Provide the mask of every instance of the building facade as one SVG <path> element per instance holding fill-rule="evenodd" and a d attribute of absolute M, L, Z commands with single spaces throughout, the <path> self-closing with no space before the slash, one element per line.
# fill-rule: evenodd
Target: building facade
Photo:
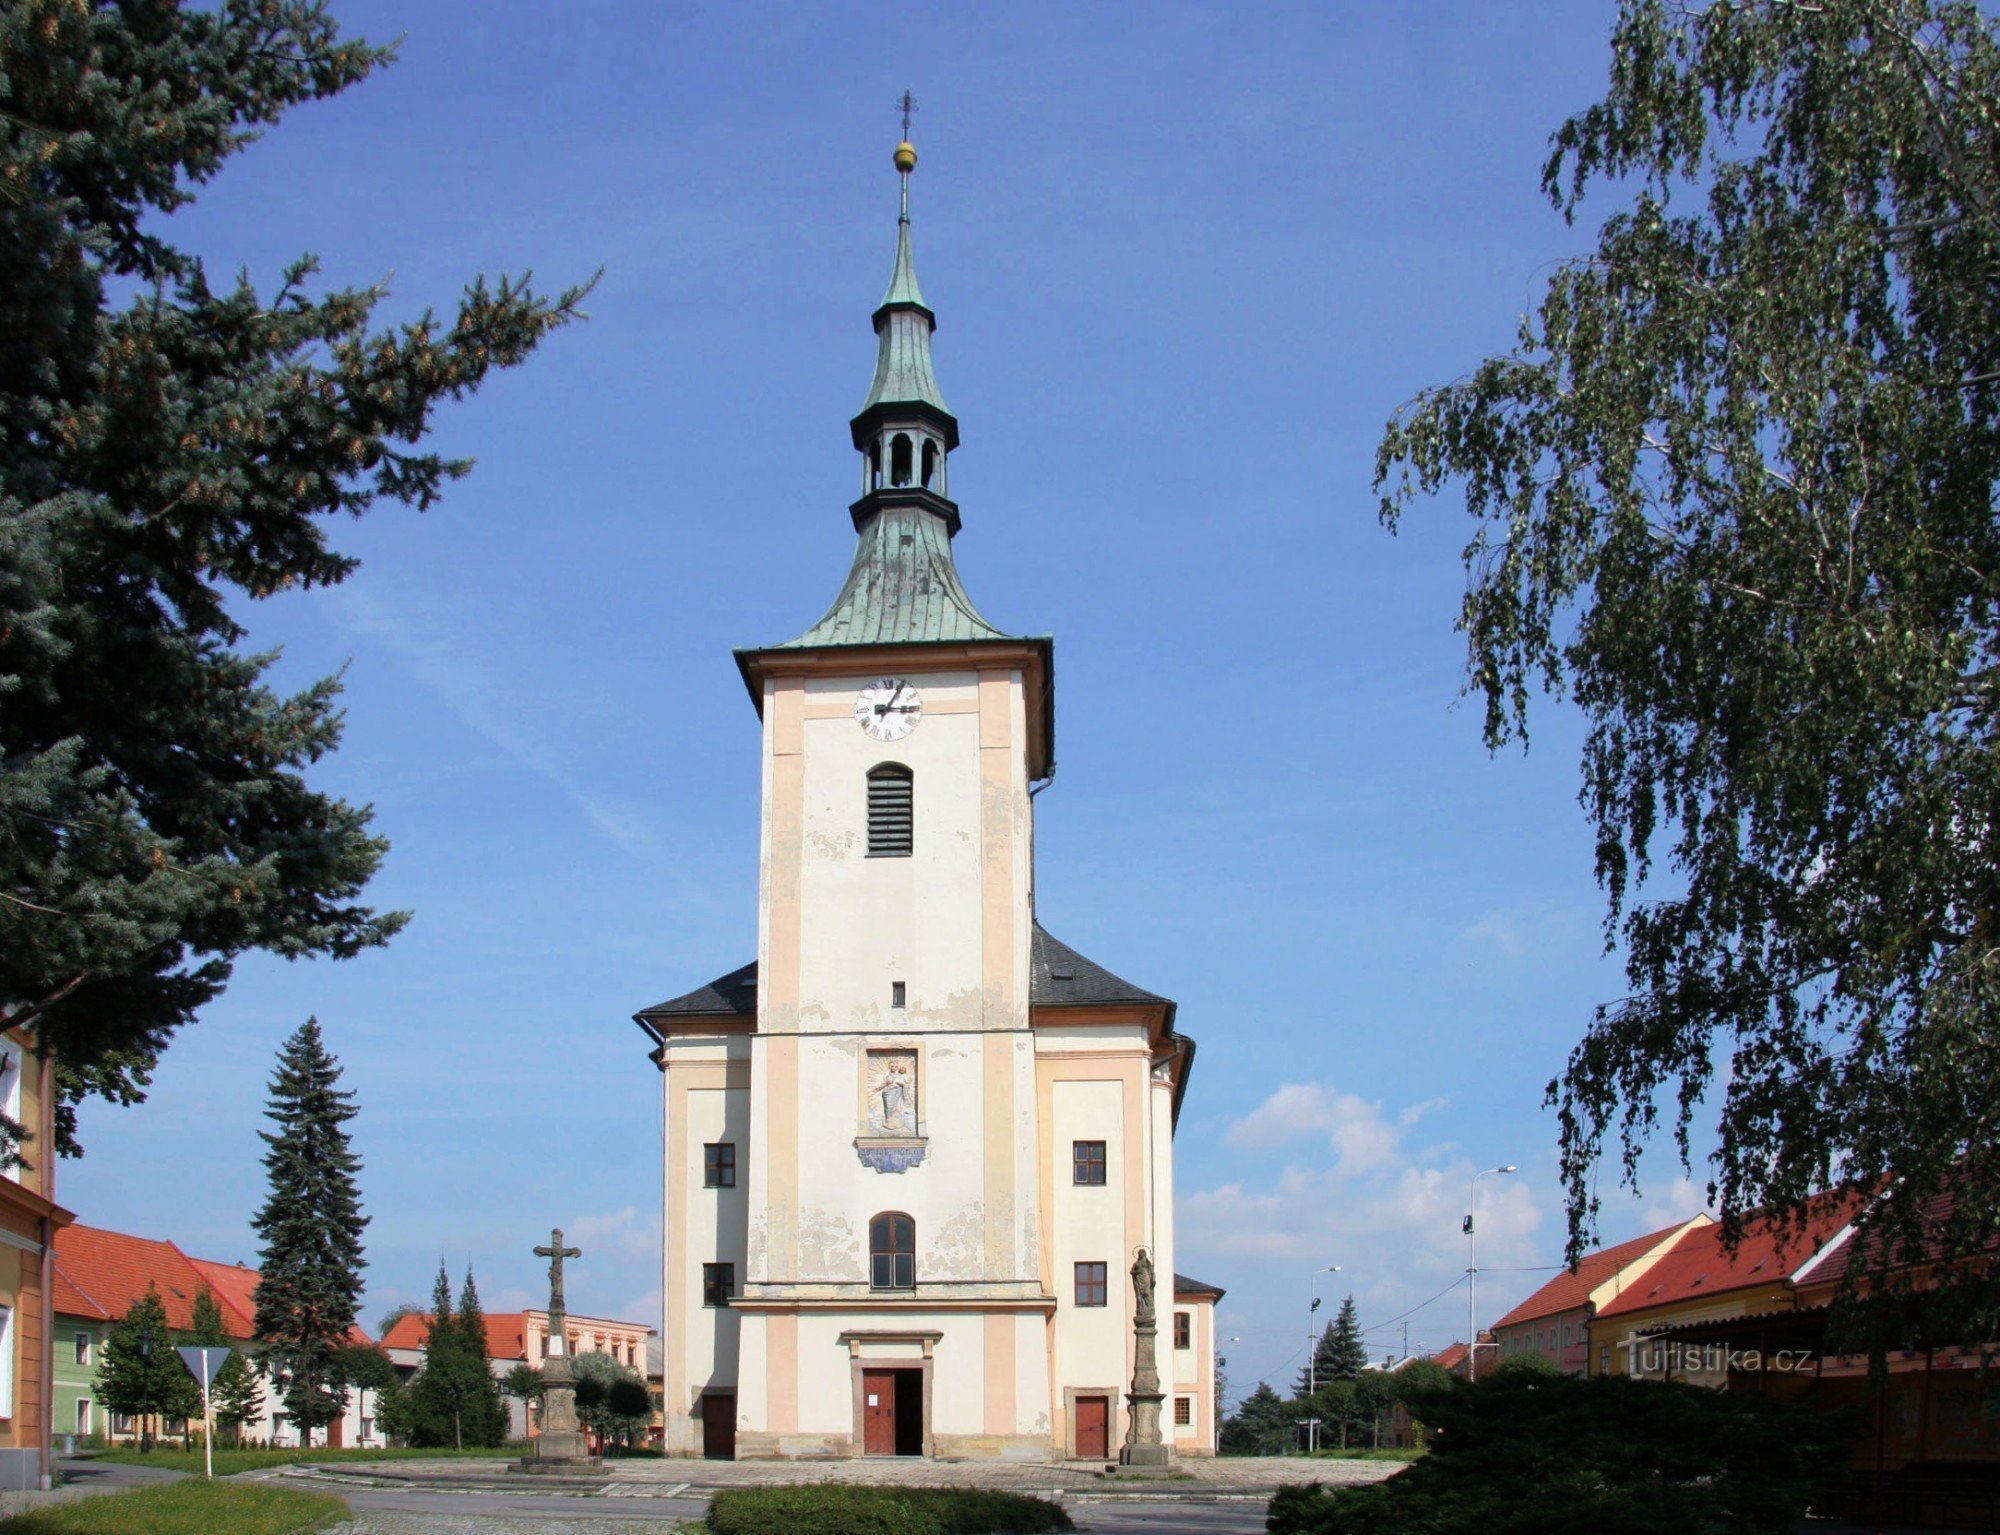
<path fill-rule="evenodd" d="M 1177 1308 L 1206 1316 L 1213 1302 L 1174 1294 L 1173 1132 L 1194 1053 L 1169 1000 L 1127 982 L 1065 946 L 1034 919 L 1034 796 L 1054 776 L 1053 642 L 996 628 L 975 607 L 955 568 L 950 462 L 960 437 L 932 370 L 933 315 L 916 283 L 907 210 L 913 149 L 897 148 L 904 200 L 891 286 L 874 315 L 878 366 L 850 436 L 860 462 L 856 558 L 832 609 L 799 637 L 735 657 L 763 726 L 758 959 L 639 1015 L 662 1075 L 665 1128 L 663 1392 L 668 1453 L 770 1458 L 899 1455 L 1100 1462 L 1118 1456 L 1142 1346 L 1153 1350 L 1167 1445 L 1212 1445 L 1213 1326 L 1206 1323 L 1206 1365 L 1182 1378 L 1172 1340 Z M 1176 1394 L 1190 1398 L 1185 1439 L 1172 1422 Z"/>
<path fill-rule="evenodd" d="M 1688 1233 L 1713 1222 L 1704 1212 L 1674 1225 L 1582 1256 L 1575 1268 L 1563 1271 L 1501 1317 L 1490 1330 L 1494 1345 L 1492 1363 L 1526 1354 L 1539 1355 L 1569 1375 L 1591 1374 L 1591 1323 L 1600 1310 L 1621 1298 Z M 1482 1369 L 1490 1362 L 1483 1356 L 1480 1362 Z"/>
<path fill-rule="evenodd" d="M 61 1427 L 55 1413 L 50 1304 L 55 1240 L 74 1217 L 54 1202 L 55 1155 L 52 1076 L 47 1064 L 36 1052 L 31 1030 L 17 1029 L 0 1032 L 0 1110 L 33 1136 L 14 1165 L 0 1169 L 0 1489 L 17 1490 L 46 1486 L 51 1473 L 51 1434 Z"/>
<path fill-rule="evenodd" d="M 549 1314 L 545 1309 L 511 1313 L 489 1313 L 484 1316 L 490 1372 L 502 1382 L 520 1364 L 541 1365 L 547 1353 Z M 645 1324 L 569 1314 L 564 1329 L 571 1358 L 589 1352 L 603 1353 L 644 1377 L 654 1329 Z M 406 1384 L 422 1365 L 434 1314 L 412 1312 L 399 1317 L 382 1338 L 382 1346 Z M 510 1440 L 524 1441 L 535 1436 L 536 1425 L 527 1403 L 518 1397 L 506 1395 Z"/>

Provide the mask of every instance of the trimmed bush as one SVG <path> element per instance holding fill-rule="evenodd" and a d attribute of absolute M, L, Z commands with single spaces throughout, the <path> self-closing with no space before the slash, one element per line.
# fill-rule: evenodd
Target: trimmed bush
<path fill-rule="evenodd" d="M 1028 1496 L 969 1488 L 875 1487 L 824 1482 L 808 1486 L 759 1488 L 719 1493 L 711 1502 L 707 1522 L 714 1535 L 1031 1535 L 1074 1528 L 1067 1514 L 1054 1503 Z"/>
<path fill-rule="evenodd" d="M 1748 1535 L 1797 1530 L 1812 1496 L 1839 1455 L 1840 1426 L 1820 1415 L 1769 1400 L 1680 1384 L 1615 1377 L 1580 1378 L 1504 1369 L 1470 1387 L 1460 1381 L 1411 1403 L 1411 1411 L 1438 1430 L 1428 1455 L 1386 1482 L 1367 1488 L 1283 1488 L 1270 1503 L 1267 1526 L 1272 1535 L 1509 1535 Z"/>

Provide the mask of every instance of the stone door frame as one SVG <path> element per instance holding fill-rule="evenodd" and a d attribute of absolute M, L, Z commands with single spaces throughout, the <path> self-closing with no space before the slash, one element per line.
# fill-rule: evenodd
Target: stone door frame
<path fill-rule="evenodd" d="M 925 1459 L 936 1459 L 936 1428 L 933 1401 L 934 1346 L 942 1336 L 942 1331 L 910 1329 L 844 1330 L 838 1338 L 849 1350 L 852 1413 L 850 1459 L 867 1457 L 866 1442 L 864 1373 L 868 1370 L 920 1370 L 923 1414 L 922 1454 Z M 913 1344 L 921 1346 L 921 1357 L 881 1352 L 887 1345 L 909 1346 Z"/>

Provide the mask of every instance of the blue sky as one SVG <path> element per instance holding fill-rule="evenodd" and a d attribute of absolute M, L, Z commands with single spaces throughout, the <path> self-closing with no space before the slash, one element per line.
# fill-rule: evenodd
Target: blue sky
<path fill-rule="evenodd" d="M 558 1223 L 584 1248 L 569 1294 L 576 1309 L 650 1318 L 658 1308 L 658 1091 L 632 1013 L 754 955 L 758 734 L 728 650 L 793 634 L 824 611 L 848 565 L 855 466 L 845 432 L 873 366 L 869 320 L 894 252 L 896 97 L 917 94 L 914 227 L 942 385 L 961 421 L 959 564 L 975 600 L 1002 627 L 1057 635 L 1060 777 L 1038 801 L 1041 917 L 1055 933 L 1115 971 L 1175 998 L 1202 1051 L 1180 1128 L 1181 1267 L 1222 1286 L 1233 1384 L 1290 1379 L 1310 1295 L 1356 1293 L 1366 1323 L 1384 1322 L 1455 1280 L 1467 1174 L 1506 1161 L 1522 1172 L 1483 1184 L 1481 1314 L 1488 1321 L 1557 1262 L 1563 1230 L 1543 1088 L 1599 1000 L 1618 994 L 1576 790 L 1577 718 L 1544 704 L 1530 754 L 1486 755 L 1453 628 L 1468 521 L 1454 501 L 1419 509 L 1396 539 L 1377 527 L 1369 479 L 1380 426 L 1397 404 L 1507 346 L 1550 264 L 1589 247 L 1537 193 L 1548 133 L 1602 88 L 1609 5 L 805 7 L 346 3 L 347 29 L 380 41 L 405 33 L 400 63 L 339 99 L 294 113 L 170 221 L 176 239 L 269 288 L 291 256 L 318 252 L 330 283 L 393 282 L 384 319 L 450 306 L 472 274 L 533 271 L 550 286 L 604 270 L 583 324 L 440 420 L 436 444 L 479 465 L 428 515 L 388 507 L 334 534 L 364 565 L 348 586 L 247 605 L 242 615 L 292 683 L 346 667 L 348 737 L 319 782 L 372 804 L 395 849 L 372 894 L 417 916 L 393 947 L 343 965 L 256 960 L 167 1056 L 145 1107 L 84 1109 L 85 1160 L 63 1168 L 61 1198 L 86 1220 L 253 1262 L 263 1090 L 280 1039 L 316 1012 L 358 1093 L 371 1259 L 366 1319 L 427 1292 L 438 1262 L 475 1268 L 489 1309 L 538 1303 L 532 1246 Z M 1618 1239 L 1699 1203 L 1661 1157 L 1641 1199 L 1609 1203 L 1604 1235 Z M 1463 1289 L 1409 1318 L 1413 1347 L 1463 1335 Z"/>

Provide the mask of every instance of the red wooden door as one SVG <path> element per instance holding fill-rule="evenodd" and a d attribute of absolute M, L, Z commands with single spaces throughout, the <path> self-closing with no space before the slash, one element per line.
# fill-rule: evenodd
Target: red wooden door
<path fill-rule="evenodd" d="M 863 1370 L 863 1387 L 864 1450 L 867 1455 L 893 1456 L 896 1452 L 895 1380 L 893 1370 Z"/>
<path fill-rule="evenodd" d="M 704 1456 L 709 1459 L 733 1460 L 735 1451 L 736 1397 L 734 1392 L 704 1392 L 702 1397 Z"/>
<path fill-rule="evenodd" d="M 1108 1454 L 1109 1424 L 1109 1398 L 1105 1396 L 1081 1396 L 1076 1398 L 1075 1453 L 1079 1459 L 1105 1460 Z"/>

